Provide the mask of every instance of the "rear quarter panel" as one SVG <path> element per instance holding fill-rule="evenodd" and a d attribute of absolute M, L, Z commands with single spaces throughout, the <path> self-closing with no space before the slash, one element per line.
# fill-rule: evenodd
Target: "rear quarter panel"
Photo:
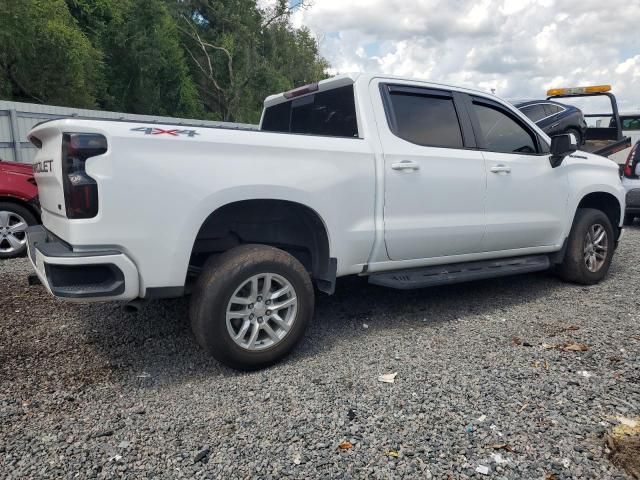
<path fill-rule="evenodd" d="M 193 127 L 195 135 L 148 134 L 138 130 L 143 125 L 117 122 L 76 121 L 65 124 L 66 131 L 102 131 L 110 146 L 106 154 L 87 160 L 86 172 L 98 182 L 100 209 L 95 219 L 70 221 L 62 216 L 46 212 L 43 219 L 45 226 L 74 246 L 106 245 L 119 247 L 135 261 L 141 274 L 142 292 L 149 287 L 178 286 L 184 284 L 192 248 L 199 229 L 208 216 L 224 204 L 251 199 L 279 199 L 301 203 L 316 211 L 323 220 L 329 234 L 330 256 L 338 258 L 338 275 L 358 272 L 370 253 L 374 237 L 375 168 L 373 154 L 365 140 Z M 175 126 L 152 125 L 161 129 L 175 129 Z"/>

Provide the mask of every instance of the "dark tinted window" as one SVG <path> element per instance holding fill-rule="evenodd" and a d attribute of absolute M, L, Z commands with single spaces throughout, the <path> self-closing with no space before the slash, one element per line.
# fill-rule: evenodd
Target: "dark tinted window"
<path fill-rule="evenodd" d="M 286 102 L 267 108 L 265 111 L 262 126 L 262 130 L 280 132 L 289 132 L 290 116 L 290 102 Z"/>
<path fill-rule="evenodd" d="M 537 104 L 533 105 L 526 106 L 521 108 L 521 111 L 530 119 L 535 122 L 536 122 L 548 116 L 543 105 L 541 104 Z"/>
<path fill-rule="evenodd" d="M 640 116 L 638 117 L 623 117 L 621 118 L 623 127 L 623 130 L 640 130 Z"/>
<path fill-rule="evenodd" d="M 262 130 L 268 131 L 343 137 L 357 137 L 358 133 L 353 86 L 346 86 L 301 97 L 267 108 L 264 115 Z"/>
<path fill-rule="evenodd" d="M 401 138 L 418 145 L 457 148 L 463 148 L 463 142 L 461 130 L 452 98 L 412 94 L 401 92 L 392 92 L 390 96 L 395 120 L 395 133 Z"/>
<path fill-rule="evenodd" d="M 557 105 L 546 103 L 548 104 L 544 104 L 544 106 L 547 116 L 553 115 L 562 111 L 561 107 Z"/>
<path fill-rule="evenodd" d="M 498 109 L 480 104 L 474 103 L 474 108 L 478 118 L 483 136 L 488 150 L 497 152 L 510 153 L 536 153 L 536 148 L 533 136 L 525 128 L 512 118 Z"/>

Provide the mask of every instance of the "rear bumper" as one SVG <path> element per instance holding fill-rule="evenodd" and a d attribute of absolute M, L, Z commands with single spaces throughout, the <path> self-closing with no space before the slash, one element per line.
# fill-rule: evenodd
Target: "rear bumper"
<path fill-rule="evenodd" d="M 28 256 L 40 280 L 51 294 L 62 299 L 80 301 L 133 300 L 139 296 L 139 276 L 135 264 L 122 252 L 109 248 L 78 251 L 53 235 L 41 225 L 27 228 Z"/>

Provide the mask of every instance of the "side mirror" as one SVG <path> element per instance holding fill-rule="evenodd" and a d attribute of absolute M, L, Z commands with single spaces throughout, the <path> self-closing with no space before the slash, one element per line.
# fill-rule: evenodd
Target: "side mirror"
<path fill-rule="evenodd" d="M 553 136 L 552 139 L 550 149 L 551 154 L 550 161 L 552 167 L 555 168 L 561 165 L 562 162 L 566 156 L 576 151 L 578 147 L 576 137 L 572 134 L 564 134 Z"/>

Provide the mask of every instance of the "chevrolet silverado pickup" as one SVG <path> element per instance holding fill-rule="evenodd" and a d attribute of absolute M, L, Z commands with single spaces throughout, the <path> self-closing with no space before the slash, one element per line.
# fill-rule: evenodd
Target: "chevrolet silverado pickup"
<path fill-rule="evenodd" d="M 76 118 L 48 121 L 35 127 L 28 137 L 39 149 L 33 165 L 39 188 L 43 225 L 28 229 L 29 256 L 40 280 L 54 296 L 75 301 L 134 300 L 190 295 L 190 318 L 196 340 L 217 359 L 237 369 L 261 368 L 283 358 L 300 340 L 313 315 L 315 292 L 333 293 L 338 276 L 359 275 L 380 286 L 405 289 L 553 269 L 566 281 L 593 285 L 605 277 L 621 234 L 625 197 L 616 164 L 605 158 L 578 150 L 573 134 L 549 137 L 516 108 L 493 95 L 469 89 L 396 77 L 359 74 L 340 76 L 266 98 L 259 131 L 95 120 Z"/>

